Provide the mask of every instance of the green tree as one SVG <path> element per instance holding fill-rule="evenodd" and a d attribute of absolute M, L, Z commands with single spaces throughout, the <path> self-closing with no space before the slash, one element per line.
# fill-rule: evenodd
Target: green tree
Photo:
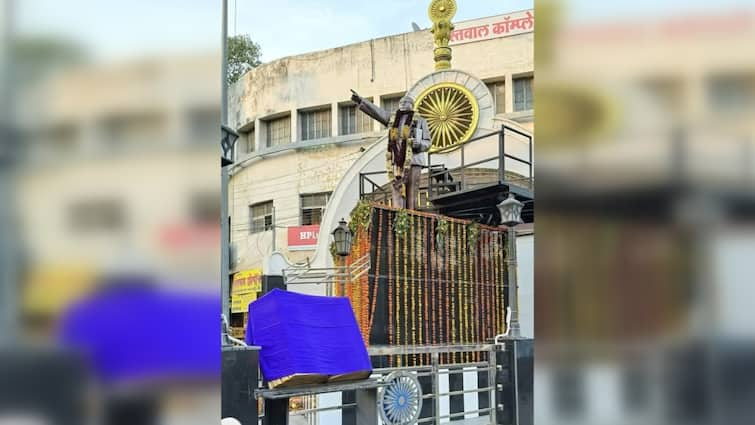
<path fill-rule="evenodd" d="M 237 35 L 228 38 L 227 50 L 228 58 L 227 80 L 229 85 L 238 81 L 240 77 L 251 69 L 261 64 L 260 58 L 261 52 L 260 45 L 256 43 L 247 35 Z"/>

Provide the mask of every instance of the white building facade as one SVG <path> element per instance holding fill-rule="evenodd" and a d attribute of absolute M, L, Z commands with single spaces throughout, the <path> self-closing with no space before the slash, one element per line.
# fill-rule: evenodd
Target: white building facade
<path fill-rule="evenodd" d="M 347 172 L 385 132 L 380 125 L 355 108 L 350 99 L 350 88 L 387 110 L 395 110 L 400 97 L 421 85 L 434 82 L 433 37 L 428 30 L 395 35 L 322 51 L 284 58 L 257 67 L 241 78 L 230 90 L 230 123 L 241 135 L 236 150 L 236 163 L 232 169 L 229 187 L 229 209 L 231 216 L 232 272 L 263 267 L 266 258 L 274 251 L 279 251 L 293 262 L 301 262 L 314 257 L 320 223 L 327 207 L 346 204 L 328 201 Z M 474 80 L 483 83 L 476 86 L 476 95 L 481 95 L 481 117 L 486 118 L 484 128 L 497 128 L 504 122 L 530 132 L 533 128 L 532 88 L 534 65 L 534 33 L 531 29 L 494 32 L 495 23 L 510 16 L 500 15 L 456 23 L 457 32 L 450 42 L 453 50 L 452 69 L 458 77 L 470 74 L 469 85 Z M 535 11 L 521 11 L 510 15 L 533 16 Z M 321 238 L 327 238 L 331 228 L 323 228 Z M 336 212 L 347 218 L 349 208 Z M 473 29 L 487 27 L 485 33 Z"/>

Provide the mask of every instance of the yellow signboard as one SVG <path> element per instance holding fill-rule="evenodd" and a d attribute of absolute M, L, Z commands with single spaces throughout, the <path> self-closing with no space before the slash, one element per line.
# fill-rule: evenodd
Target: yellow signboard
<path fill-rule="evenodd" d="M 262 269 L 250 269 L 234 274 L 231 291 L 231 313 L 243 313 L 247 312 L 250 303 L 257 299 L 257 295 L 261 291 L 262 287 L 261 283 L 262 273 Z"/>
<path fill-rule="evenodd" d="M 252 292 L 257 292 L 261 291 L 261 287 L 262 269 L 251 269 L 235 273 L 233 279 L 231 294 L 238 294 Z"/>
<path fill-rule="evenodd" d="M 257 299 L 257 292 L 249 292 L 251 293 L 240 294 L 236 294 L 232 296 L 231 303 L 231 313 L 244 313 L 248 311 L 248 307 L 250 303 Z"/>

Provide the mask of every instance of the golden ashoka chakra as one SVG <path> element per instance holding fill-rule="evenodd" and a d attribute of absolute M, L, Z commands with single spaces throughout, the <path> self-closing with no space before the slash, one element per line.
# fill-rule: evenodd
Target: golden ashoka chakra
<path fill-rule="evenodd" d="M 445 151 L 459 146 L 471 138 L 476 128 L 479 117 L 479 108 L 475 97 L 467 88 L 455 83 L 438 83 L 425 90 L 420 94 L 415 102 L 415 109 L 421 116 L 427 120 L 430 129 L 432 141 L 431 152 Z"/>
<path fill-rule="evenodd" d="M 428 9 L 428 14 L 432 22 L 437 22 L 442 21 L 449 20 L 455 15 L 457 8 L 455 0 L 433 0 Z"/>

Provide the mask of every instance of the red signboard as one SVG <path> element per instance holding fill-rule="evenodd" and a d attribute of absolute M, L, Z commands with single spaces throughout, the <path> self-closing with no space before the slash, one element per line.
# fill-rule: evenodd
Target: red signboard
<path fill-rule="evenodd" d="M 288 227 L 288 246 L 289 250 L 312 250 L 316 248 L 320 227 L 319 225 L 308 225 L 304 226 Z"/>

